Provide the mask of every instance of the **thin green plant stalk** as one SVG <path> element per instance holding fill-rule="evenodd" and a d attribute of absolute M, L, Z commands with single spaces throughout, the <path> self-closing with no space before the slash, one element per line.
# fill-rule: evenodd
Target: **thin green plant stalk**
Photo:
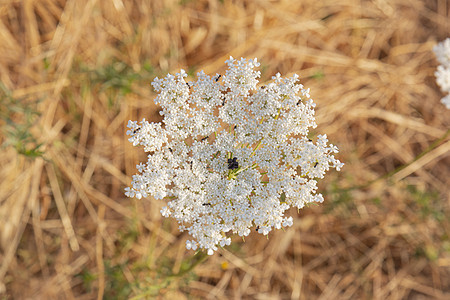
<path fill-rule="evenodd" d="M 198 251 L 191 259 L 191 264 L 188 268 L 180 270 L 179 272 L 168 276 L 166 279 L 166 280 L 170 280 L 174 278 L 181 277 L 190 272 L 198 265 L 202 263 L 207 260 L 208 256 L 206 252 L 202 251 Z"/>
<path fill-rule="evenodd" d="M 196 254 L 186 260 L 191 260 L 191 264 L 187 268 L 183 268 L 176 273 L 165 277 L 163 282 L 159 284 L 158 285 L 162 287 L 165 287 L 170 284 L 171 281 L 176 278 L 181 278 L 188 273 L 194 270 L 196 266 L 206 261 L 208 257 L 207 253 L 203 251 L 198 251 Z M 154 291 L 155 290 L 150 290 L 143 293 L 130 298 L 130 300 L 146 299 L 147 296 L 151 296 Z"/>

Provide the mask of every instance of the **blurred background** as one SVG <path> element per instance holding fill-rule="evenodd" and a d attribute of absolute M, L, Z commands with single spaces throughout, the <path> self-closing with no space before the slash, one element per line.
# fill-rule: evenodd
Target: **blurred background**
<path fill-rule="evenodd" d="M 450 3 L 446 0 L 233 1 L 143 0 L 2 0 L 0 9 L 0 299 L 450 299 L 450 141 L 449 137 L 450 113 L 439 101 L 443 96 L 435 82 L 434 73 L 438 64 L 432 51 L 433 46 L 450 35 Z M 295 220 L 292 228 L 270 232 L 269 238 L 253 233 L 243 241 L 236 237 L 232 245 L 205 259 L 185 249 L 186 233 L 179 233 L 177 222 L 159 216 L 163 202 L 152 199 L 135 200 L 124 197 L 124 188 L 130 183 L 138 162 L 145 160 L 143 151 L 130 145 L 125 134 L 127 120 L 161 121 L 150 84 L 154 77 L 185 69 L 193 80 L 200 69 L 211 74 L 223 72 L 229 55 L 234 57 L 259 58 L 262 85 L 279 71 L 284 77 L 297 73 L 317 104 L 315 134 L 326 133 L 331 143 L 340 146 L 338 158 L 346 164 L 341 172 L 331 171 L 319 186 L 326 200 L 322 204 L 288 212 Z"/>

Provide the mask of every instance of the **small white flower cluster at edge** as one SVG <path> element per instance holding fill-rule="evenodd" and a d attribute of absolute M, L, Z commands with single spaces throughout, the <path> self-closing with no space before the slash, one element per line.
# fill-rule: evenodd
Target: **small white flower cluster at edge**
<path fill-rule="evenodd" d="M 278 73 L 268 85 L 258 87 L 260 72 L 253 69 L 259 66 L 257 60 L 235 59 L 231 57 L 226 62 L 229 68 L 224 75 L 209 76 L 200 71 L 197 81 L 185 82 L 187 75 L 183 70 L 175 75 L 168 75 L 162 79 L 156 78 L 152 84 L 158 95 L 154 102 L 162 107 L 163 123 L 150 123 L 144 119 L 140 122 L 129 121 L 127 134 L 131 136 L 128 140 L 135 146 L 141 145 L 148 156 L 148 162 L 136 165 L 139 173 L 133 176 L 132 187 L 126 188 L 126 196 L 139 198 L 152 196 L 156 199 L 164 199 L 169 202 L 161 211 L 163 216 L 176 218 L 180 231 L 188 231 L 192 238 L 186 242 L 186 249 L 205 249 L 210 256 L 219 248 L 231 243 L 230 233 L 245 237 L 254 229 L 265 236 L 274 228 L 278 229 L 293 225 L 293 218 L 284 216 L 285 211 L 292 207 L 302 208 L 309 203 L 324 201 L 322 195 L 316 192 L 318 180 L 331 168 L 339 170 L 344 165 L 332 155 L 338 152 L 338 147 L 328 143 L 327 135 L 318 135 L 315 142 L 308 138 L 309 129 L 316 127 L 314 112 L 315 105 L 307 89 L 298 83 L 298 75 L 283 79 Z"/>
<path fill-rule="evenodd" d="M 441 101 L 446 107 L 448 109 L 450 109 L 450 38 L 447 39 L 436 45 L 433 49 L 438 61 L 441 65 L 438 66 L 435 74 L 437 83 L 440 87 L 443 92 L 448 94 L 442 98 Z"/>

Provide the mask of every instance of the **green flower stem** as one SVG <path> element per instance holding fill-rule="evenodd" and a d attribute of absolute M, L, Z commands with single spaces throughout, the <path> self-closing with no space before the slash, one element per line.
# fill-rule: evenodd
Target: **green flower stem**
<path fill-rule="evenodd" d="M 163 282 L 158 285 L 162 288 L 168 286 L 173 279 L 180 278 L 192 271 L 195 267 L 201 263 L 202 263 L 207 260 L 208 256 L 205 251 L 198 251 L 194 256 L 190 257 L 184 261 L 186 264 L 182 263 L 185 267 L 180 268 L 179 272 L 165 277 Z M 148 290 L 150 291 L 135 296 L 135 297 L 131 298 L 131 300 L 143 299 L 148 299 L 147 297 L 153 294 L 155 290 Z"/>
<path fill-rule="evenodd" d="M 253 164 L 252 166 L 245 166 L 247 167 L 240 169 L 242 168 L 237 169 L 236 173 L 235 171 L 234 174 L 236 175 L 240 173 L 241 172 L 242 172 L 251 167 L 252 168 L 258 167 L 257 166 L 257 164 Z"/>
<path fill-rule="evenodd" d="M 276 117 L 275 115 L 275 119 L 276 121 L 279 117 L 281 112 L 281 108 L 279 108 Z"/>
<path fill-rule="evenodd" d="M 262 141 L 261 139 L 255 148 L 254 148 L 250 156 L 251 157 L 253 156 L 260 147 L 262 143 Z"/>
<path fill-rule="evenodd" d="M 203 262 L 207 260 L 208 256 L 206 252 L 204 251 L 198 251 L 195 255 L 185 260 L 190 262 L 190 265 L 185 268 L 181 268 L 177 273 L 170 275 L 166 278 L 166 280 L 170 280 L 177 277 L 181 277 L 190 272 L 198 265 Z"/>

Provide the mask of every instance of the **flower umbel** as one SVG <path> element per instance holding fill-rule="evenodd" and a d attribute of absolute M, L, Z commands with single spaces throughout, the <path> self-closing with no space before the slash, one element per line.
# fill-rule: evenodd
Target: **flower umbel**
<path fill-rule="evenodd" d="M 437 67 L 437 71 L 435 73 L 436 81 L 439 86 L 443 92 L 448 94 L 440 100 L 445 105 L 447 109 L 450 109 L 450 38 L 447 39 L 436 45 L 433 49 L 438 61 L 442 64 Z"/>
<path fill-rule="evenodd" d="M 314 104 L 307 89 L 298 83 L 298 75 L 283 79 L 279 73 L 273 77 L 273 82 L 263 87 L 257 87 L 260 72 L 253 69 L 259 66 L 257 60 L 235 59 L 231 57 L 226 62 L 229 68 L 224 75 L 209 76 L 200 71 L 196 82 L 185 82 L 187 75 L 183 70 L 174 76 L 169 74 L 163 79 L 156 78 L 152 84 L 159 94 L 154 101 L 162 107 L 163 124 L 156 123 L 129 121 L 127 134 L 131 136 L 129 140 L 134 146 L 141 145 L 148 154 L 148 161 L 137 166 L 138 174 L 133 176 L 132 187 L 126 188 L 126 196 L 138 198 L 152 196 L 156 199 L 166 199 L 169 203 L 161 210 L 162 216 L 175 218 L 179 222 L 181 231 L 187 230 L 194 240 L 185 242 L 187 249 L 205 249 L 210 255 L 221 246 L 231 244 L 230 232 L 243 237 L 249 235 L 252 227 L 256 227 L 258 232 L 266 235 L 274 228 L 292 226 L 293 218 L 284 216 L 285 211 L 291 207 L 303 208 L 308 203 L 324 201 L 322 195 L 317 192 L 317 179 L 323 178 L 326 171 L 333 167 L 339 170 L 344 165 L 333 156 L 339 151 L 336 146 L 329 144 L 326 135 L 318 135 L 315 143 L 307 137 L 310 129 L 316 127 L 314 116 Z"/>

